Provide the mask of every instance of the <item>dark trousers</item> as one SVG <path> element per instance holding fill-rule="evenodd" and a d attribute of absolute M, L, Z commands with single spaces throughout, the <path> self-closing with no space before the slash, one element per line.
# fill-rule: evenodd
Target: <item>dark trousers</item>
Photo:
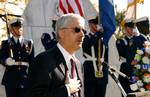
<path fill-rule="evenodd" d="M 23 88 L 19 87 L 21 88 L 12 87 L 8 86 L 10 87 L 6 86 L 5 85 L 6 97 L 26 97 L 26 90 L 28 89 L 25 88 Z"/>
<path fill-rule="evenodd" d="M 85 93 L 85 97 L 105 97 L 106 91 L 107 83 L 101 83 L 99 82 L 87 83 L 85 81 L 84 85 L 85 83 L 85 90 L 84 88 Z"/>
<path fill-rule="evenodd" d="M 121 76 L 118 77 L 120 78 L 118 78 L 120 83 L 124 90 L 127 94 L 130 93 L 132 93 L 133 92 L 130 87 L 131 83 L 132 84 L 129 79 L 125 78 Z M 131 70 L 133 69 L 129 69 L 131 68 L 127 66 L 127 63 L 122 63 L 120 69 L 120 71 L 130 77 L 131 76 L 133 71 Z M 122 97 L 124 97 L 123 94 Z"/>

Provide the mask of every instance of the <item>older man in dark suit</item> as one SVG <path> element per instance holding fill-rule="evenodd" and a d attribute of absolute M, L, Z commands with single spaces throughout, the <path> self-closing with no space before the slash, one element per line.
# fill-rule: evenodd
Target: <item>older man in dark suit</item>
<path fill-rule="evenodd" d="M 56 24 L 56 29 L 58 42 L 56 46 L 49 50 L 40 54 L 36 57 L 33 65 L 29 70 L 30 74 L 29 78 L 30 82 L 30 87 L 29 92 L 27 97 L 84 97 L 83 88 L 83 84 L 82 67 L 79 61 L 78 61 L 74 55 L 75 51 L 79 49 L 82 45 L 83 40 L 84 36 L 84 26 L 85 22 L 83 18 L 80 16 L 76 14 L 66 14 L 59 18 Z"/>

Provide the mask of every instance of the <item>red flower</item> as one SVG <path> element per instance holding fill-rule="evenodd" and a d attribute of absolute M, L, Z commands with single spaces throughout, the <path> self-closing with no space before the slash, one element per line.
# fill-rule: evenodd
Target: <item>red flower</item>
<path fill-rule="evenodd" d="M 144 87 L 148 90 L 150 90 L 150 84 L 148 84 Z"/>

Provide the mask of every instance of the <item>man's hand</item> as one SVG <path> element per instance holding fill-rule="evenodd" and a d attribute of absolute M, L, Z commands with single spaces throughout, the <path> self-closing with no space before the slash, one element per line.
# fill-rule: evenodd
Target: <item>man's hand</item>
<path fill-rule="evenodd" d="M 66 83 L 69 88 L 70 93 L 72 94 L 79 91 L 80 89 L 81 83 L 80 85 L 80 80 L 77 80 L 77 78 L 71 79 L 69 75 L 69 72 L 67 70 L 66 76 L 65 85 Z"/>
<path fill-rule="evenodd" d="M 97 25 L 97 31 L 103 32 L 104 30 L 102 26 L 103 25 Z"/>
<path fill-rule="evenodd" d="M 11 66 L 15 64 L 15 60 L 10 57 L 8 57 L 5 62 L 7 64 L 5 65 Z"/>
<path fill-rule="evenodd" d="M 70 79 L 70 81 L 68 85 L 68 86 L 70 90 L 71 95 L 72 94 L 79 91 L 80 89 L 81 83 L 80 85 L 80 80 L 77 80 L 76 78 L 74 79 Z"/>

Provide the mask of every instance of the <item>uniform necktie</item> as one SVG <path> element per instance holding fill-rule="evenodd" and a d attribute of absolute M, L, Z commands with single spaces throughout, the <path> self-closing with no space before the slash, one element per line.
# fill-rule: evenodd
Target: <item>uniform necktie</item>
<path fill-rule="evenodd" d="M 71 74 L 72 78 L 75 78 L 76 76 L 76 71 L 75 66 L 76 68 L 75 64 L 76 65 L 75 61 L 72 59 L 70 59 L 71 65 Z"/>
<path fill-rule="evenodd" d="M 17 41 L 17 46 L 20 47 L 21 45 L 19 39 Z"/>

